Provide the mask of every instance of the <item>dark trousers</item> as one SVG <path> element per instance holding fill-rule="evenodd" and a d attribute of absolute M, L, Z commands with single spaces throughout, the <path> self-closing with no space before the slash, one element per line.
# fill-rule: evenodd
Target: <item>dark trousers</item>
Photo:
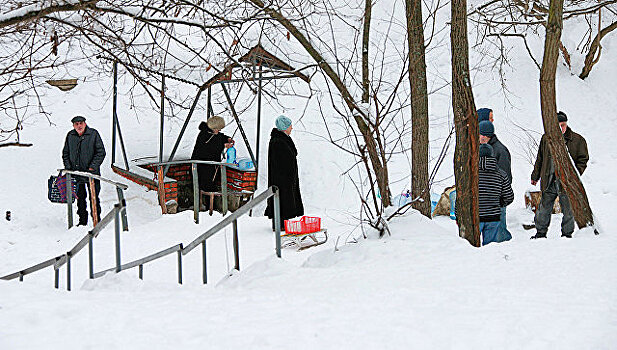
<path fill-rule="evenodd" d="M 542 235 L 546 235 L 551 219 L 555 199 L 559 196 L 560 207 L 563 214 L 561 225 L 561 230 L 562 234 L 572 234 L 574 230 L 574 221 L 573 214 L 567 194 L 562 190 L 559 182 L 557 179 L 553 179 L 542 194 L 540 204 L 535 213 L 534 222 L 538 233 Z"/>
<path fill-rule="evenodd" d="M 77 213 L 79 217 L 79 222 L 85 224 L 88 222 L 87 201 L 87 192 L 90 193 L 89 183 L 87 182 L 77 182 L 77 206 L 78 208 Z M 94 180 L 95 188 L 95 199 L 96 203 L 97 217 L 98 221 L 100 221 L 101 210 L 99 197 L 100 189 L 100 180 Z M 92 198 L 92 192 L 89 197 Z M 92 212 L 92 206 L 91 209 Z"/>

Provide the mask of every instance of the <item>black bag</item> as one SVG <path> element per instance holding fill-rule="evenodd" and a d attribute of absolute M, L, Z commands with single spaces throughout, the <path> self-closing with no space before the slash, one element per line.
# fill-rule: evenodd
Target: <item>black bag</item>
<path fill-rule="evenodd" d="M 66 188 L 66 176 L 61 175 L 57 176 L 52 175 L 48 180 L 48 199 L 53 203 L 67 203 Z M 74 178 L 72 178 L 72 204 L 78 196 L 76 194 L 77 190 L 77 186 L 76 182 Z"/>

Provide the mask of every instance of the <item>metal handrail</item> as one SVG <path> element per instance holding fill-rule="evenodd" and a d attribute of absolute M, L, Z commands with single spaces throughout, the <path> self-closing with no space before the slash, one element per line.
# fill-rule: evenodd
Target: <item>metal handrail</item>
<path fill-rule="evenodd" d="M 94 179 L 114 185 L 116 188 L 118 200 L 123 206 L 126 206 L 123 190 L 129 189 L 127 185 L 107 179 L 99 175 L 87 172 L 64 169 L 58 169 L 61 175 L 66 174 L 66 184 L 72 184 L 71 179 L 71 175 L 86 177 L 88 178 L 91 185 L 91 191 L 94 191 L 94 186 L 91 179 Z M 72 191 L 67 190 L 67 210 L 68 226 L 69 230 L 73 226 L 72 197 Z M 128 231 L 128 221 L 125 209 L 121 214 L 122 216 L 123 231 Z M 95 221 L 96 226 L 99 224 Z"/>
<path fill-rule="evenodd" d="M 25 269 L 0 277 L 1 280 L 11 280 L 19 277 L 19 281 L 23 281 L 24 276 L 38 271 L 50 266 L 54 266 L 55 276 L 55 287 L 58 288 L 59 282 L 59 270 L 63 265 L 67 264 L 67 290 L 70 290 L 70 262 L 71 258 L 78 254 L 86 245 L 89 245 L 89 263 L 90 277 L 93 273 L 93 260 L 92 239 L 96 237 L 112 220 L 116 219 L 116 235 L 119 236 L 119 228 L 118 217 L 121 211 L 125 211 L 126 207 L 122 203 L 118 203 L 114 207 L 104 218 L 99 224 L 91 230 L 71 249 L 67 253 L 54 257 Z"/>
<path fill-rule="evenodd" d="M 108 272 L 114 271 L 118 272 L 130 269 L 135 267 L 139 267 L 139 278 L 143 280 L 143 265 L 147 263 L 161 258 L 174 253 L 178 253 L 178 282 L 182 285 L 182 256 L 187 254 L 199 245 L 202 244 L 202 271 L 203 283 L 207 284 L 206 244 L 206 240 L 224 228 L 231 223 L 233 224 L 233 239 L 235 266 L 236 271 L 240 269 L 239 258 L 239 248 L 237 224 L 237 219 L 248 212 L 255 206 L 271 197 L 274 197 L 274 209 L 276 252 L 277 257 L 281 258 L 280 215 L 280 207 L 279 192 L 277 186 L 272 186 L 265 191 L 248 202 L 232 214 L 226 217 L 207 231 L 195 239 L 185 247 L 181 244 L 177 244 L 158 252 L 125 264 L 94 273 L 91 278 L 100 278 Z M 118 252 L 120 247 L 117 247 Z"/>
<path fill-rule="evenodd" d="M 199 225 L 200 198 L 201 198 L 199 187 L 197 168 L 197 164 L 216 165 L 221 166 L 221 184 L 222 206 L 223 215 L 227 214 L 228 205 L 227 196 L 228 192 L 227 187 L 227 168 L 238 169 L 240 168 L 232 163 L 188 159 L 186 160 L 182 160 L 162 162 L 156 162 L 143 164 L 143 166 L 159 167 L 159 175 L 163 174 L 163 167 L 167 167 L 172 165 L 187 164 L 191 164 L 192 177 L 193 183 L 193 200 L 194 222 Z M 162 187 L 162 179 L 159 179 L 159 187 Z M 163 193 L 159 192 L 159 197 L 161 197 Z M 166 205 L 161 202 L 161 206 Z"/>
<path fill-rule="evenodd" d="M 113 185 L 124 190 L 128 189 L 128 186 L 122 183 L 110 180 L 103 177 L 99 175 L 87 172 L 79 171 L 64 169 L 59 169 L 57 170 L 61 172 L 61 174 L 70 174 L 85 177 L 96 179 Z"/>

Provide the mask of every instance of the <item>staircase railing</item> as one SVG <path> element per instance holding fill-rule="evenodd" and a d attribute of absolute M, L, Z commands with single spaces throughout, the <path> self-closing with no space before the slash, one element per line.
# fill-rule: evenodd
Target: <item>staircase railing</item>
<path fill-rule="evenodd" d="M 119 272 L 137 267 L 139 268 L 139 278 L 143 280 L 143 268 L 145 264 L 174 253 L 178 254 L 178 283 L 182 285 L 182 256 L 187 254 L 200 245 L 202 246 L 202 283 L 207 284 L 207 254 L 206 240 L 232 223 L 233 229 L 234 269 L 240 270 L 240 264 L 238 230 L 237 219 L 249 212 L 252 208 L 273 196 L 275 229 L 275 247 L 277 257 L 281 258 L 281 242 L 280 229 L 281 225 L 279 192 L 277 186 L 272 186 L 265 191 L 248 202 L 233 213 L 225 218 L 195 239 L 185 247 L 181 243 L 142 258 L 123 264 L 121 263 L 120 216 L 126 209 L 125 202 L 115 204 L 113 209 L 68 252 L 22 270 L 0 277 L 1 280 L 12 280 L 18 278 L 22 282 L 25 276 L 51 266 L 54 268 L 54 287 L 59 289 L 59 271 L 62 266 L 66 265 L 67 290 L 71 291 L 71 261 L 87 244 L 89 255 L 89 279 L 98 278 L 111 271 Z M 115 234 L 115 267 L 94 273 L 94 259 L 93 240 L 108 225 L 114 220 Z"/>
<path fill-rule="evenodd" d="M 86 245 L 88 245 L 89 259 L 89 274 L 90 278 L 94 278 L 93 239 L 97 237 L 102 230 L 113 221 L 115 225 L 116 257 L 117 264 L 119 263 L 120 243 L 120 215 L 126 211 L 125 201 L 115 204 L 113 209 L 102 219 L 100 223 L 91 230 L 70 250 L 64 254 L 55 257 L 22 270 L 0 277 L 1 280 L 10 280 L 18 278 L 23 282 L 24 276 L 28 275 L 48 267 L 53 266 L 54 270 L 54 285 L 56 289 L 59 288 L 59 276 L 60 268 L 65 264 L 67 268 L 66 272 L 67 283 L 66 281 L 67 290 L 71 291 L 71 259 L 77 255 Z"/>
<path fill-rule="evenodd" d="M 125 200 L 123 190 L 129 189 L 127 185 L 107 179 L 99 175 L 86 172 L 63 169 L 58 169 L 61 173 L 66 175 L 66 183 L 71 185 L 71 177 L 74 175 L 88 178 L 91 194 L 94 194 L 95 190 L 94 179 L 114 185 L 116 188 L 118 200 L 125 207 Z M 73 226 L 72 195 L 72 191 L 67 191 L 67 208 L 68 226 L 69 230 Z M 127 219 L 126 210 L 123 210 L 121 214 L 122 220 L 123 230 L 128 232 L 128 221 Z M 94 226 L 98 226 L 98 215 L 93 215 L 93 220 Z M 96 204 L 91 206 L 93 212 L 96 210 Z M 93 197 L 91 195 L 91 201 L 93 201 Z"/>
<path fill-rule="evenodd" d="M 168 255 L 176 253 L 178 257 L 177 261 L 178 271 L 178 283 L 182 285 L 182 256 L 187 254 L 200 245 L 202 246 L 202 280 L 205 285 L 207 282 L 207 255 L 206 240 L 232 223 L 233 229 L 234 268 L 240 271 L 239 243 L 237 222 L 238 218 L 247 213 L 255 206 L 273 196 L 275 228 L 275 247 L 277 257 L 281 258 L 280 213 L 280 207 L 279 192 L 277 186 L 272 186 L 248 202 L 195 239 L 185 247 L 181 244 L 177 244 L 153 254 L 130 262 L 125 264 L 120 264 L 118 258 L 116 267 L 107 269 L 93 274 L 92 278 L 96 278 L 101 277 L 107 273 L 113 271 L 118 272 L 131 269 L 137 267 L 139 268 L 139 278 L 143 280 L 143 268 L 146 263 L 162 258 Z M 116 256 L 119 257 L 119 242 L 117 242 L 116 250 L 117 248 Z"/>

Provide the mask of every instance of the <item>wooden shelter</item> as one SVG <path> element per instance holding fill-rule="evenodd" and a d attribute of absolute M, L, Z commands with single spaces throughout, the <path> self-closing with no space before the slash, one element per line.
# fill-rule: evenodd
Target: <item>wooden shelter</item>
<path fill-rule="evenodd" d="M 162 73 L 150 72 L 161 75 L 161 100 L 159 150 L 158 155 L 158 163 L 175 161 L 176 152 L 203 91 L 207 90 L 207 119 L 213 114 L 211 99 L 211 92 L 213 87 L 220 86 L 224 94 L 233 117 L 237 124 L 248 152 L 257 172 L 259 171 L 259 149 L 261 126 L 262 82 L 269 80 L 293 78 L 299 78 L 308 83 L 310 79 L 279 58 L 267 51 L 259 44 L 252 48 L 244 55 L 217 71 L 215 75 L 201 85 L 190 81 Z M 180 210 L 187 209 L 182 203 L 193 203 L 191 164 L 169 165 L 165 166 L 161 176 L 153 163 L 136 164 L 130 167 L 126 154 L 126 146 L 122 137 L 120 123 L 117 113 L 117 82 L 118 62 L 114 61 L 114 72 L 112 134 L 112 170 L 118 174 L 136 183 L 158 191 L 163 212 L 167 212 L 166 203 L 174 201 L 178 204 Z M 165 160 L 163 153 L 164 146 L 163 142 L 165 83 L 165 78 L 176 80 L 196 86 L 198 90 L 169 156 Z M 255 154 L 237 114 L 233 102 L 225 85 L 238 82 L 243 83 L 257 82 L 257 131 L 255 144 L 256 154 Z M 119 141 L 124 163 L 124 167 L 116 163 L 116 155 L 117 139 Z M 164 181 L 159 181 L 156 177 L 161 177 Z M 244 73 L 238 77 L 238 72 Z M 135 69 L 138 67 L 129 67 Z"/>

